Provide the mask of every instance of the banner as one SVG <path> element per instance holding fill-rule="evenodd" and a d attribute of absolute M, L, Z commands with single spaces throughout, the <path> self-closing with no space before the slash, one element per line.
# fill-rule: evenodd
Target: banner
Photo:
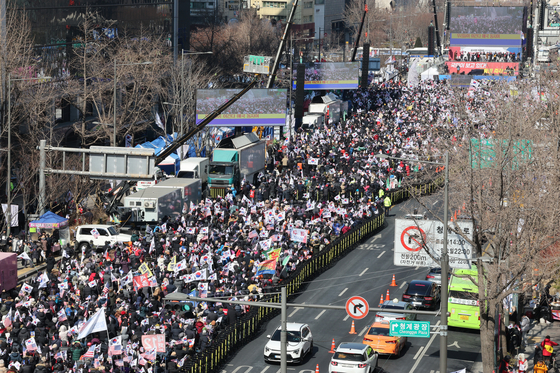
<path fill-rule="evenodd" d="M 146 351 L 150 351 L 155 349 L 156 352 L 166 353 L 165 339 L 165 335 L 163 334 L 157 334 L 155 335 L 143 335 L 142 338 L 142 345 Z"/>
<path fill-rule="evenodd" d="M 453 74 L 478 75 L 518 75 L 519 71 L 519 63 L 515 62 L 474 62 L 452 61 L 446 62 L 449 73 Z"/>
<path fill-rule="evenodd" d="M 107 330 L 107 327 L 104 308 L 102 308 L 92 316 L 92 318 L 87 321 L 82 327 L 77 338 L 78 340 L 84 338 L 90 334 L 95 332 Z"/>
<path fill-rule="evenodd" d="M 148 277 L 147 274 L 143 274 L 139 276 L 134 276 L 133 279 L 134 289 L 137 290 L 138 290 L 144 287 L 148 287 L 150 286 L 150 282 Z"/>
<path fill-rule="evenodd" d="M 290 237 L 292 241 L 297 242 L 307 243 L 308 237 L 308 231 L 304 229 L 293 228 L 290 234 Z"/>
<path fill-rule="evenodd" d="M 256 273 L 257 276 L 261 275 L 268 274 L 274 275 L 276 272 L 276 259 L 271 259 L 265 261 L 260 264 L 259 263 L 258 269 Z"/>

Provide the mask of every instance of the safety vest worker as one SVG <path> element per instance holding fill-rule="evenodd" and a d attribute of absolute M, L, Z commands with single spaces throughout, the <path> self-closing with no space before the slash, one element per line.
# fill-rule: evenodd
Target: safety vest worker
<path fill-rule="evenodd" d="M 383 203 L 384 203 L 385 211 L 385 216 L 389 216 L 389 212 L 391 205 L 391 200 L 389 196 L 386 196 Z"/>
<path fill-rule="evenodd" d="M 380 199 L 383 198 L 383 197 L 385 193 L 383 189 L 380 189 L 378 194 Z"/>

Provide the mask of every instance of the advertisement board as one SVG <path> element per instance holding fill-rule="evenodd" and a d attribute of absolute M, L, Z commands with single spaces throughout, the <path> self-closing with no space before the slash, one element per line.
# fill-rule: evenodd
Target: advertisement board
<path fill-rule="evenodd" d="M 209 126 L 284 126 L 286 122 L 286 115 L 287 89 L 252 89 L 244 95 L 216 118 L 210 122 Z M 242 89 L 198 89 L 196 93 L 196 119 L 198 123 L 205 118 L 221 105 L 231 99 L 235 94 L 239 93 Z"/>
<path fill-rule="evenodd" d="M 547 28 L 559 28 L 560 26 L 560 7 L 554 7 L 547 9 L 546 21 L 545 22 Z"/>
<path fill-rule="evenodd" d="M 305 75 L 305 81 L 304 90 L 321 90 L 344 89 L 357 89 L 359 76 L 359 62 L 325 62 L 321 63 L 312 63 L 306 64 Z M 295 74 L 297 71 L 297 64 L 294 64 L 293 89 L 295 89 L 297 79 Z"/>
<path fill-rule="evenodd" d="M 526 16 L 525 7 L 487 7 L 459 6 L 450 8 L 450 29 L 451 33 L 450 46 L 460 45 L 465 46 L 469 45 L 499 47 L 520 47 L 524 38 L 524 28 Z"/>
<path fill-rule="evenodd" d="M 439 267 L 444 241 L 444 226 L 442 222 L 435 220 L 422 220 L 416 221 L 408 219 L 396 219 L 395 224 L 394 257 L 394 265 L 399 266 L 404 266 Z M 473 248 L 471 244 L 460 235 L 448 229 L 447 244 L 447 248 L 450 268 L 470 268 L 470 260 L 473 255 Z M 467 238 L 472 241 L 473 233 L 473 226 L 472 222 L 466 221 L 459 221 L 457 222 L 449 222 L 449 227 L 455 227 L 455 223 Z"/>
<path fill-rule="evenodd" d="M 446 62 L 449 73 L 454 74 L 458 73 L 468 75 L 512 75 L 510 76 L 518 75 L 519 71 L 519 63 L 515 62 L 473 62 L 451 61 Z"/>

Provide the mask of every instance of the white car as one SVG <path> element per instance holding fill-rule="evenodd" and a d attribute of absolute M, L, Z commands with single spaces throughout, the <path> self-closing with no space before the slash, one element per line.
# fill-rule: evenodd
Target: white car
<path fill-rule="evenodd" d="M 286 329 L 287 333 L 286 337 L 287 343 L 287 363 L 301 363 L 306 355 L 313 351 L 313 338 L 310 330 L 309 325 L 301 323 L 287 323 Z M 267 362 L 281 362 L 281 327 L 278 327 L 272 336 L 268 335 L 269 340 L 264 348 L 264 360 Z"/>
<path fill-rule="evenodd" d="M 350 343 L 344 342 L 339 345 L 334 354 L 329 365 L 329 373 L 373 373 L 376 371 L 378 364 L 378 354 L 371 346 L 360 343 Z"/>
<path fill-rule="evenodd" d="M 109 225 L 96 224 L 94 225 L 86 225 L 78 226 L 75 234 L 76 240 L 81 251 L 82 246 L 86 246 L 88 243 L 93 242 L 93 247 L 103 247 L 108 240 L 112 245 L 121 242 L 127 242 L 131 241 L 131 235 L 127 234 L 122 234 L 118 232 L 115 226 Z"/>

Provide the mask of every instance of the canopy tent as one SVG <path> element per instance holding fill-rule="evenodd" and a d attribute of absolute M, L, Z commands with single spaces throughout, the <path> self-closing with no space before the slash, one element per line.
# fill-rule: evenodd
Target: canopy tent
<path fill-rule="evenodd" d="M 47 211 L 44 215 L 40 216 L 38 220 L 30 222 L 29 225 L 30 228 L 54 229 L 59 229 L 68 226 L 68 219 L 62 217 L 57 215 L 50 211 Z"/>
<path fill-rule="evenodd" d="M 421 80 L 425 80 L 434 79 L 435 76 L 439 76 L 439 73 L 437 67 L 432 67 L 428 69 L 421 73 Z"/>
<path fill-rule="evenodd" d="M 29 223 L 30 231 L 31 235 L 34 240 L 38 239 L 38 231 L 43 230 L 53 230 L 58 229 L 59 237 L 59 245 L 53 245 L 53 251 L 57 251 L 62 246 L 66 245 L 70 240 L 70 236 L 68 224 L 68 219 L 55 214 L 50 211 L 49 210 L 38 219 Z"/>

